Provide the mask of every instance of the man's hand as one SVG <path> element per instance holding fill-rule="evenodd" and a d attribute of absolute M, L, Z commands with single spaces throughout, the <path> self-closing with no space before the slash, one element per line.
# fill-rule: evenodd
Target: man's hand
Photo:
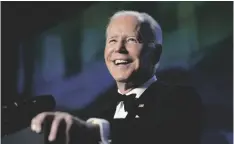
<path fill-rule="evenodd" d="M 40 133 L 42 130 L 42 126 L 48 119 L 52 120 L 52 121 L 48 138 L 49 141 L 53 141 L 55 140 L 58 133 L 59 129 L 60 126 L 65 123 L 65 134 L 66 144 L 70 143 L 70 139 L 73 138 L 73 139 L 76 137 L 75 134 L 70 133 L 74 130 L 74 128 L 83 130 L 85 129 L 88 131 L 92 131 L 93 126 L 92 126 L 84 121 L 67 113 L 63 112 L 43 112 L 34 117 L 31 122 L 31 129 L 37 133 Z M 70 136 L 75 135 L 72 137 Z M 77 136 L 78 138 L 78 135 Z"/>

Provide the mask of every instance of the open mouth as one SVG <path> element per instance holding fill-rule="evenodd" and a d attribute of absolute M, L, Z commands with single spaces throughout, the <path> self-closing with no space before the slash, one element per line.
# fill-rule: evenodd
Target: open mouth
<path fill-rule="evenodd" d="M 112 62 L 116 65 L 126 65 L 132 62 L 129 60 L 115 60 Z"/>

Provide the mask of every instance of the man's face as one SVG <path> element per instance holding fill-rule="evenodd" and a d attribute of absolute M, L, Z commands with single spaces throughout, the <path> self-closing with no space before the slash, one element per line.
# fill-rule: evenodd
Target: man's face
<path fill-rule="evenodd" d="M 139 76 L 137 73 L 142 70 L 142 69 L 148 67 L 145 65 L 152 65 L 152 64 L 146 54 L 143 42 L 142 41 L 142 36 L 141 36 L 139 31 L 140 27 L 140 25 L 136 17 L 132 16 L 119 16 L 111 21 L 107 29 L 106 44 L 104 55 L 106 64 L 108 69 L 113 77 L 117 82 L 127 82 L 132 78 L 136 79 L 135 78 Z"/>

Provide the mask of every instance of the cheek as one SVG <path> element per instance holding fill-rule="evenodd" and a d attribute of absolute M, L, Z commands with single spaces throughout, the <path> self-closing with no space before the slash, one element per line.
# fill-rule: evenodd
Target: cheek
<path fill-rule="evenodd" d="M 149 60 L 148 62 L 147 58 L 145 58 L 139 55 L 137 55 L 134 59 L 134 64 L 133 62 L 134 66 L 134 71 L 138 72 L 139 71 L 143 71 L 141 70 L 145 69 L 146 66 L 149 65 Z"/>
<path fill-rule="evenodd" d="M 136 59 L 134 63 L 134 67 L 135 71 L 138 71 L 139 70 L 141 66 L 141 62 L 139 58 L 137 59 Z"/>
<path fill-rule="evenodd" d="M 106 48 L 105 47 L 104 54 L 104 58 L 106 62 L 108 61 L 110 56 L 109 57 L 110 53 L 110 50 Z"/>
<path fill-rule="evenodd" d="M 135 51 L 137 50 L 133 51 L 129 53 L 134 60 L 133 65 L 134 63 L 134 69 L 136 70 L 140 69 L 141 61 L 141 54 L 140 56 L 141 52 L 140 50 Z"/>
<path fill-rule="evenodd" d="M 111 70 L 112 72 L 112 61 L 110 60 L 111 56 L 111 51 L 107 49 L 105 49 L 104 54 L 104 59 L 106 66 L 110 72 Z"/>

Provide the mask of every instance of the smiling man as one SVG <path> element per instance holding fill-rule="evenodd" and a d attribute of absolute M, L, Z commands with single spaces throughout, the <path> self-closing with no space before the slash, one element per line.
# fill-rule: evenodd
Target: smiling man
<path fill-rule="evenodd" d="M 49 134 L 49 140 L 52 141 L 56 140 L 59 126 L 63 122 L 65 122 L 66 128 L 65 133 L 66 143 L 71 143 L 79 139 L 86 139 L 86 143 L 91 142 L 98 142 L 107 143 L 111 140 L 113 144 L 146 144 L 150 143 L 161 144 L 169 144 L 173 143 L 186 144 L 197 144 L 200 142 L 201 122 L 201 101 L 198 95 L 192 88 L 172 85 L 169 85 L 157 79 L 155 75 L 155 71 L 159 62 L 162 49 L 162 31 L 158 23 L 148 14 L 134 11 L 119 11 L 112 16 L 108 25 L 106 32 L 106 45 L 104 54 L 105 62 L 110 73 L 116 81 L 117 89 L 112 94 L 116 97 L 111 101 L 106 102 L 109 106 L 102 112 L 86 120 L 82 120 L 82 117 L 76 117 L 67 113 L 57 112 L 45 112 L 37 115 L 32 121 L 32 130 L 40 133 L 42 124 L 48 116 L 52 116 L 53 120 Z"/>
<path fill-rule="evenodd" d="M 122 13 L 121 12 L 116 14 L 112 17 L 111 21 L 107 29 L 106 36 L 105 61 L 108 68 L 110 72 L 116 81 L 119 89 L 122 93 L 126 93 L 133 88 L 139 86 L 154 75 L 154 65 L 158 62 L 161 51 L 161 41 L 162 37 L 161 30 L 158 24 L 149 17 L 145 17 L 148 15 L 141 15 L 137 16 L 134 12 Z M 144 18 L 148 18 L 148 21 L 153 21 L 150 23 L 144 22 Z M 158 31 L 159 35 L 156 36 L 156 32 L 155 34 L 154 31 Z M 148 28 L 148 32 L 143 31 Z M 152 26 L 153 30 L 150 30 Z M 160 39 L 157 41 L 155 40 Z"/>

